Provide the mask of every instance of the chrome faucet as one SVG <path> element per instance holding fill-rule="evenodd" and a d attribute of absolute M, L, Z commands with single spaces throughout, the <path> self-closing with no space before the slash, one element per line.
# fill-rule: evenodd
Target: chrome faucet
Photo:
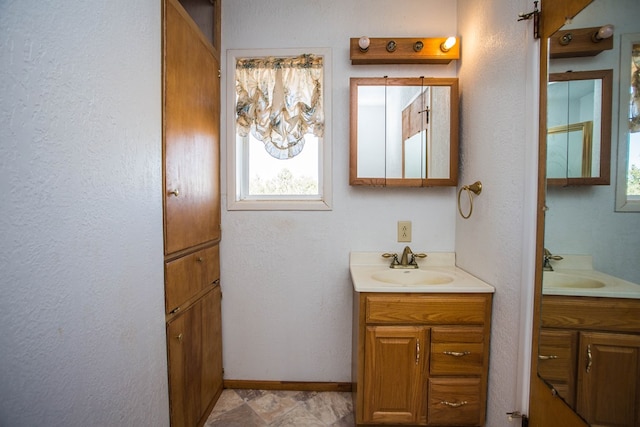
<path fill-rule="evenodd" d="M 399 260 L 397 253 L 386 253 L 382 254 L 383 257 L 388 258 L 392 258 L 390 268 L 403 269 L 415 269 L 419 268 L 417 263 L 416 258 L 424 258 L 428 256 L 422 252 L 417 254 L 412 252 L 409 246 L 406 246 Z"/>
<path fill-rule="evenodd" d="M 552 266 L 550 262 L 552 260 L 562 260 L 563 258 L 562 256 L 554 255 L 546 248 L 544 248 L 543 253 L 544 251 L 543 260 L 543 271 L 554 271 Z"/>

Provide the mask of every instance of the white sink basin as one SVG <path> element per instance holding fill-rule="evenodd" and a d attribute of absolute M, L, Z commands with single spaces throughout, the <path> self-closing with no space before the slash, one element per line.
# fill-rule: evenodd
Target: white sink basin
<path fill-rule="evenodd" d="M 593 289 L 605 287 L 605 283 L 599 280 L 578 275 L 569 274 L 554 272 L 544 272 L 543 277 L 543 287 L 560 288 L 585 289 Z"/>
<path fill-rule="evenodd" d="M 388 269 L 371 275 L 373 279 L 385 283 L 403 285 L 441 285 L 451 283 L 454 279 L 452 276 L 445 274 L 433 271 L 413 269 Z"/>
<path fill-rule="evenodd" d="M 351 252 L 349 268 L 353 286 L 356 292 L 428 293 L 493 293 L 496 289 L 455 266 L 455 253 L 427 253 L 427 257 L 418 259 L 419 269 L 390 269 L 390 259 L 382 257 L 383 250 L 379 252 Z"/>

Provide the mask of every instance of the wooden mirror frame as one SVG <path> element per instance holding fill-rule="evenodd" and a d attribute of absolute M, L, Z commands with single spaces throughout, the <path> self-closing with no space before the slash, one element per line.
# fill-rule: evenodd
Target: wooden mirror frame
<path fill-rule="evenodd" d="M 412 187 L 451 186 L 456 186 L 458 181 L 459 124 L 459 86 L 457 78 L 424 78 L 420 77 L 414 78 L 377 78 L 350 78 L 350 163 L 349 184 L 360 186 Z M 449 178 L 398 178 L 376 177 L 358 177 L 358 90 L 358 86 L 447 86 L 451 89 L 450 97 L 449 120 L 450 129 L 449 154 Z"/>
<path fill-rule="evenodd" d="M 606 70 L 580 71 L 576 72 L 556 73 L 549 74 L 548 82 L 561 82 L 583 80 L 602 80 L 601 108 L 600 117 L 600 151 L 599 176 L 586 177 L 547 178 L 547 185 L 554 186 L 585 185 L 610 185 L 612 122 L 612 102 L 613 70 L 608 69 Z M 551 133 L 551 129 L 546 129 L 545 133 Z"/>
<path fill-rule="evenodd" d="M 550 36 L 563 26 L 568 18 L 573 17 L 593 1 L 591 0 L 541 0 L 540 28 L 539 33 L 541 38 L 540 47 L 540 60 L 539 147 L 539 163 L 538 186 L 537 219 L 534 302 L 532 329 L 532 338 L 529 407 L 529 427 L 589 427 L 559 396 L 555 395 L 545 382 L 538 376 L 539 332 L 541 325 L 542 279 L 542 266 L 544 254 L 544 232 L 546 189 L 546 142 L 547 122 L 546 118 L 548 65 L 549 50 L 546 41 Z"/>

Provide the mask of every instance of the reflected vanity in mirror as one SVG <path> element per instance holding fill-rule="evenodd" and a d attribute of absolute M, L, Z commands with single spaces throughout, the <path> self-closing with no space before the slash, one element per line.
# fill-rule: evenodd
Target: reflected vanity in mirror
<path fill-rule="evenodd" d="M 555 30 L 567 19 L 570 4 L 587 6 L 561 29 L 565 32 L 577 28 L 597 28 L 612 23 L 614 30 L 612 48 L 589 57 L 563 57 L 555 59 L 546 56 L 553 46 L 542 46 L 541 76 L 549 76 L 547 84 L 541 84 L 539 209 L 536 283 L 532 390 L 529 409 L 535 426 L 640 426 L 640 261 L 640 212 L 616 212 L 616 185 L 596 185 L 613 171 L 619 182 L 634 154 L 628 116 L 630 100 L 629 69 L 633 70 L 624 40 L 640 32 L 640 1 L 600 0 L 577 2 L 543 0 L 543 13 L 556 10 Z M 567 105 L 579 105 L 580 113 L 556 110 L 554 91 L 558 81 L 574 81 L 575 77 L 595 70 L 603 75 L 588 80 L 601 80 L 601 90 L 595 82 L 582 93 L 579 100 L 562 102 Z M 610 123 L 611 153 L 606 152 L 603 130 Z M 548 27 L 541 31 L 551 44 L 559 39 Z M 566 95 L 577 91 L 567 87 L 559 91 Z M 587 117 L 590 113 L 600 111 L 600 119 Z M 614 81 L 610 90 L 606 88 L 608 78 Z M 610 112 L 602 111 L 606 103 L 610 103 Z M 543 24 L 554 19 L 545 16 Z M 600 167 L 599 176 L 593 172 Z"/>
<path fill-rule="evenodd" d="M 612 91 L 613 69 L 591 71 L 556 73 L 550 73 L 547 94 L 547 185 L 606 185 L 610 184 Z"/>
<path fill-rule="evenodd" d="M 416 187 L 457 185 L 458 153 L 458 80 L 454 78 L 352 78 L 350 84 L 350 185 Z"/>

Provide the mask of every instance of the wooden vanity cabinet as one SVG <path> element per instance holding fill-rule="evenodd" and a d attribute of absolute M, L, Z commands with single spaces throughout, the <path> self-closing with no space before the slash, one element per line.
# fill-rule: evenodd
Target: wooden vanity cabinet
<path fill-rule="evenodd" d="M 223 384 L 221 322 L 220 263 L 219 257 L 220 229 L 220 161 L 219 157 L 220 83 L 220 37 L 205 37 L 190 15 L 177 0 L 163 0 L 162 60 L 163 72 L 163 205 L 164 233 L 165 303 L 170 419 L 172 426 L 194 427 L 203 425 L 221 393 Z M 212 10 L 206 28 L 217 28 L 215 33 L 219 35 L 220 0 L 188 0 L 191 10 Z M 204 13 L 198 18 L 207 20 Z"/>
<path fill-rule="evenodd" d="M 540 358 L 538 368 L 539 375 L 552 386 L 565 401 L 592 426 L 640 427 L 640 334 L 636 331 L 640 330 L 640 300 L 632 299 L 581 297 L 545 295 L 541 307 L 542 328 L 540 338 Z"/>
<path fill-rule="evenodd" d="M 486 412 L 486 398 L 492 294 L 355 293 L 353 317 L 353 364 L 352 369 L 356 425 L 368 425 L 483 426 Z"/>

